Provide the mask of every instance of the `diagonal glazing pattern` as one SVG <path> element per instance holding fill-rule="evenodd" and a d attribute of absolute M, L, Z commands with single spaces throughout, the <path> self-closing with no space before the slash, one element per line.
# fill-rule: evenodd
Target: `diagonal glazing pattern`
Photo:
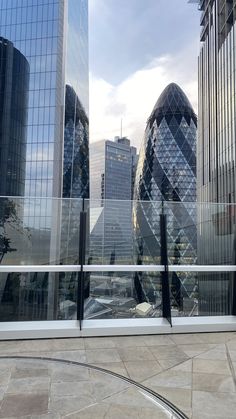
<path fill-rule="evenodd" d="M 161 212 L 165 212 L 167 219 L 167 233 L 169 264 L 189 264 L 196 263 L 197 236 L 196 221 L 196 144 L 197 118 L 187 97 L 178 85 L 171 83 L 165 89 L 159 98 L 148 120 L 137 168 L 135 190 L 134 221 L 137 246 L 137 259 L 141 258 L 159 263 L 160 259 L 160 249 L 159 216 Z M 195 291 L 195 277 L 188 275 L 188 281 L 183 273 L 173 273 L 171 280 L 171 287 L 173 303 L 175 307 L 181 308 L 185 296 L 189 298 Z M 148 206 L 145 201 L 152 201 L 152 207 Z"/>

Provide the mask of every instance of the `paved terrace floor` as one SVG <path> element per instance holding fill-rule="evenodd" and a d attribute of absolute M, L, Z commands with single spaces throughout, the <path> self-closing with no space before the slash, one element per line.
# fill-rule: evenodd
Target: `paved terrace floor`
<path fill-rule="evenodd" d="M 155 393 L 159 394 L 179 408 L 190 419 L 228 419 L 236 417 L 236 332 L 232 333 L 214 333 L 146 336 L 37 340 L 29 341 L 0 341 L 0 418 L 76 418 L 87 419 L 114 418 L 119 419 L 128 418 L 159 419 L 180 417 L 164 407 L 155 397 Z M 104 373 L 104 369 L 115 373 L 115 375 Z M 116 374 L 132 380 L 125 381 Z M 145 387 L 134 386 L 133 381 Z M 153 391 L 150 395 L 144 387 Z M 37 357 L 48 359 L 31 359 Z M 92 366 L 99 367 L 95 370 Z M 74 361 L 70 363 L 64 361 Z"/>

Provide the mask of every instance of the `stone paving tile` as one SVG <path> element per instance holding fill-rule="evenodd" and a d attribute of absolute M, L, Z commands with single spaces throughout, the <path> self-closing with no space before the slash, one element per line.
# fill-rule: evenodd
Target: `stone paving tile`
<path fill-rule="evenodd" d="M 40 393 L 48 391 L 50 382 L 49 377 L 36 377 L 32 378 L 27 377 L 29 378 L 17 379 L 11 379 L 7 388 L 6 393 L 11 393 L 15 394 L 20 393 L 29 393 L 40 392 Z"/>
<path fill-rule="evenodd" d="M 19 417 L 23 416 L 36 414 L 40 415 L 48 412 L 48 393 L 42 393 L 38 392 L 33 394 L 27 393 L 29 394 L 10 394 L 4 397 L 1 407 L 0 414 L 0 418 L 13 417 Z"/>
<path fill-rule="evenodd" d="M 128 336 L 120 337 L 57 339 L 51 339 L 32 341 L 0 342 L 0 357 L 5 353 L 11 355 L 34 356 L 73 360 L 80 362 L 87 362 L 115 372 L 124 376 L 129 376 L 167 398 L 193 419 L 230 419 L 235 417 L 236 394 L 235 386 L 227 360 L 226 345 L 236 372 L 236 333 L 221 333 L 209 334 Z M 51 362 L 45 363 L 37 360 L 21 361 L 20 368 L 15 366 L 15 360 L 0 360 L 0 395 L 3 399 L 0 418 L 45 419 L 59 419 L 59 417 L 102 419 L 102 411 L 107 412 L 106 418 L 121 418 L 132 417 L 134 410 L 137 418 L 161 417 L 146 402 L 145 398 L 139 396 L 139 389 L 134 396 L 132 387 L 126 382 L 94 370 Z M 19 410 L 14 414 L 8 412 L 6 417 L 2 415 L 2 409 L 10 409 L 10 397 L 15 396 L 15 404 L 22 405 L 21 396 L 35 397 L 34 390 L 47 397 L 49 386 L 43 387 L 48 379 L 52 379 L 50 403 L 44 411 L 26 413 Z M 191 416 L 192 399 L 191 394 L 191 384 L 193 392 L 193 416 Z M 106 409 L 100 408 L 104 396 Z M 10 374 L 12 378 L 7 390 Z M 70 412 L 72 402 L 74 413 Z M 34 379 L 38 384 L 31 384 Z M 86 409 L 89 403 L 91 410 Z M 62 416 L 58 415 L 62 409 Z M 130 396 L 132 399 L 130 408 Z M 97 415 L 101 410 L 101 416 Z"/>
<path fill-rule="evenodd" d="M 221 360 L 216 360 L 206 359 L 208 360 L 200 359 L 195 359 L 197 358 L 193 359 L 193 372 L 196 373 L 207 373 L 227 375 L 231 375 L 231 372 L 227 361 Z"/>
<path fill-rule="evenodd" d="M 93 397 L 93 386 L 91 382 L 89 381 L 82 381 L 78 382 L 68 382 L 52 383 L 51 386 L 51 397 L 54 398 L 71 396 L 84 397 Z"/>
<path fill-rule="evenodd" d="M 188 360 L 177 365 L 171 368 L 172 371 L 179 371 L 188 372 L 192 372 L 192 359 L 191 359 L 189 360 Z"/>
<path fill-rule="evenodd" d="M 117 379 L 112 376 L 108 374 L 100 374 L 102 373 L 94 370 L 91 370 L 90 373 L 91 377 L 91 381 L 93 385 L 93 393 L 96 400 L 96 401 L 100 401 L 112 395 L 120 392 L 130 387 L 130 385 L 128 382 L 118 379 Z"/>
<path fill-rule="evenodd" d="M 40 356 L 46 357 L 60 359 L 75 361 L 80 362 L 86 362 L 86 355 L 85 350 L 75 350 L 73 351 L 58 351 L 54 352 L 42 353 L 42 355 Z"/>
<path fill-rule="evenodd" d="M 155 387 L 155 391 L 159 394 L 166 398 L 166 399 L 170 401 L 176 406 L 184 412 L 186 413 L 186 415 L 190 417 L 191 413 L 191 390 L 189 389 L 185 389 L 161 387 Z"/>
<path fill-rule="evenodd" d="M 193 417 L 197 419 L 204 418 L 204 419 L 208 418 L 235 419 L 236 405 L 236 401 L 235 394 L 229 393 L 222 393 L 216 392 L 218 393 L 199 391 L 193 391 L 193 396 L 192 400 L 193 406 Z"/>
<path fill-rule="evenodd" d="M 128 347 L 126 348 L 119 348 L 118 351 L 122 361 L 146 361 L 155 360 L 155 358 L 149 348 L 145 347 Z"/>
<path fill-rule="evenodd" d="M 49 410 L 60 414 L 63 416 L 64 415 L 70 414 L 73 412 L 71 411 L 76 411 L 81 409 L 87 406 L 91 405 L 95 402 L 94 398 L 90 397 L 81 396 L 79 397 L 75 397 L 67 396 L 69 397 L 65 397 L 51 398 L 49 404 Z"/>
<path fill-rule="evenodd" d="M 103 418 L 107 417 L 105 416 L 109 409 L 109 405 L 95 403 L 88 407 L 62 417 L 64 418 L 73 419 L 94 419 Z"/>
<path fill-rule="evenodd" d="M 235 338 L 236 338 L 236 334 L 233 332 L 222 332 L 218 333 L 201 333 L 200 335 L 203 342 L 208 343 L 225 343 Z"/>
<path fill-rule="evenodd" d="M 0 367 L 0 386 L 4 386 L 4 385 L 8 384 L 8 383 L 10 379 L 11 373 L 11 369 L 8 367 Z"/>
<path fill-rule="evenodd" d="M 165 345 L 163 346 L 156 346 L 150 347 L 150 350 L 157 360 L 166 359 L 172 358 L 173 359 L 177 359 L 181 361 L 179 362 L 186 360 L 190 358 L 177 346 L 175 345 L 167 346 L 169 345 Z"/>
<path fill-rule="evenodd" d="M 141 397 L 140 396 L 139 391 L 132 387 L 118 393 L 112 395 L 103 399 L 103 403 L 108 404 L 116 405 L 120 405 L 136 407 L 150 407 L 150 402 L 149 398 Z"/>
<path fill-rule="evenodd" d="M 118 337 L 113 337 L 112 339 L 115 344 L 115 346 L 119 348 L 128 347 L 146 346 L 145 341 L 146 336 L 122 336 Z"/>
<path fill-rule="evenodd" d="M 233 338 L 235 339 L 230 340 L 226 343 L 226 347 L 227 346 L 229 350 L 236 350 L 236 338 Z"/>
<path fill-rule="evenodd" d="M 180 388 L 191 389 L 192 378 L 192 374 L 189 372 L 177 371 L 170 369 L 172 370 L 165 371 L 158 374 L 144 381 L 143 382 L 144 385 L 149 388 L 153 389 L 155 391 L 155 387 Z"/>
<path fill-rule="evenodd" d="M 193 390 L 205 391 L 216 392 L 222 392 L 231 393 L 235 392 L 235 385 L 233 380 L 231 376 L 218 374 L 209 374 L 203 373 L 205 374 L 194 373 L 193 376 Z"/>
<path fill-rule="evenodd" d="M 95 363 L 102 363 L 117 362 L 121 362 L 121 358 L 118 351 L 115 349 L 104 349 L 102 350 L 96 349 L 92 350 L 86 350 L 86 356 L 87 362 L 92 364 Z"/>
<path fill-rule="evenodd" d="M 188 333 L 190 334 L 176 334 L 171 335 L 171 339 L 177 344 L 199 344 L 204 343 L 204 339 L 202 338 L 202 334 L 194 334 Z"/>
<path fill-rule="evenodd" d="M 40 377 L 47 377 L 49 374 L 48 368 L 41 368 L 43 369 L 35 368 L 16 368 L 12 371 L 11 376 L 11 378 L 17 378 L 15 379 L 21 378 Z"/>
<path fill-rule="evenodd" d="M 165 370 L 172 368 L 176 366 L 177 367 L 181 365 L 186 362 L 186 357 L 181 356 L 176 358 L 171 357 L 167 359 L 158 359 L 159 364 L 160 364 L 164 371 Z M 188 361 L 188 358 L 187 359 Z"/>
<path fill-rule="evenodd" d="M 126 368 L 124 363 L 122 362 L 110 362 L 106 363 L 101 363 L 95 364 L 93 363 L 94 366 L 100 367 L 109 371 L 116 373 L 125 377 L 129 377 L 129 375 Z"/>
<path fill-rule="evenodd" d="M 124 362 L 125 368 L 126 368 L 131 379 L 135 381 L 140 382 L 162 371 L 162 367 L 160 365 L 157 361 L 146 361 L 142 363 L 139 362 L 141 361 L 132 362 L 134 361 L 127 361 L 129 362 Z"/>
<path fill-rule="evenodd" d="M 178 348 L 181 349 L 189 358 L 194 357 L 203 353 L 210 350 L 211 349 L 215 348 L 215 345 L 213 344 L 190 344 L 180 345 L 179 343 Z"/>
<path fill-rule="evenodd" d="M 50 364 L 50 373 L 52 382 L 70 382 L 85 381 L 89 379 L 89 370 L 86 368 L 77 366 L 69 365 L 66 366 L 62 364 L 57 365 L 53 364 Z"/>
<path fill-rule="evenodd" d="M 206 351 L 198 355 L 197 354 L 197 358 L 204 359 L 208 359 L 223 360 L 227 360 L 226 345 L 224 344 L 218 344 L 214 347 L 215 348 L 208 351 Z"/>
<path fill-rule="evenodd" d="M 114 348 L 117 346 L 112 338 L 106 338 L 102 337 L 100 338 L 85 338 L 84 340 L 84 344 L 86 349 L 101 349 L 106 348 L 104 349 Z"/>
<path fill-rule="evenodd" d="M 175 345 L 175 343 L 172 339 L 172 338 L 166 335 L 146 335 L 148 336 L 143 336 L 144 341 L 147 347 L 148 346 L 166 345 Z"/>

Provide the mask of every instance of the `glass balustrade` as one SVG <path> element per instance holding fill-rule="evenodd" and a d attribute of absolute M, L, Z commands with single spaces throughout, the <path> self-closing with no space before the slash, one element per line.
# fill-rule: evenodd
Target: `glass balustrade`
<path fill-rule="evenodd" d="M 163 316 L 169 300 L 170 310 L 169 317 L 227 316 L 236 313 L 235 267 L 236 253 L 236 205 L 230 204 L 134 201 L 97 200 L 0 197 L 0 321 L 5 322 L 61 320 L 121 319 L 158 318 Z M 165 219 L 165 234 L 163 235 L 163 221 Z M 164 263 L 163 248 L 167 258 Z M 86 215 L 81 219 L 81 212 Z"/>

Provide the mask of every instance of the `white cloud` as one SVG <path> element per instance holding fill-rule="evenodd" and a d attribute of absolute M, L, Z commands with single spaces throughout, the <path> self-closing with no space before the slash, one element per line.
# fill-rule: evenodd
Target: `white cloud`
<path fill-rule="evenodd" d="M 195 57 L 193 45 L 175 56 L 168 55 L 159 57 L 154 60 L 147 66 L 131 75 L 117 86 L 113 86 L 104 80 L 96 78 L 92 73 L 90 76 L 90 141 L 92 142 L 113 137 L 120 134 L 120 127 L 121 117 L 123 120 L 123 135 L 128 136 L 131 140 L 133 144 L 139 148 L 145 128 L 146 122 L 158 98 L 162 91 L 169 83 L 174 82 L 180 85 L 187 95 L 197 113 L 197 53 Z"/>

